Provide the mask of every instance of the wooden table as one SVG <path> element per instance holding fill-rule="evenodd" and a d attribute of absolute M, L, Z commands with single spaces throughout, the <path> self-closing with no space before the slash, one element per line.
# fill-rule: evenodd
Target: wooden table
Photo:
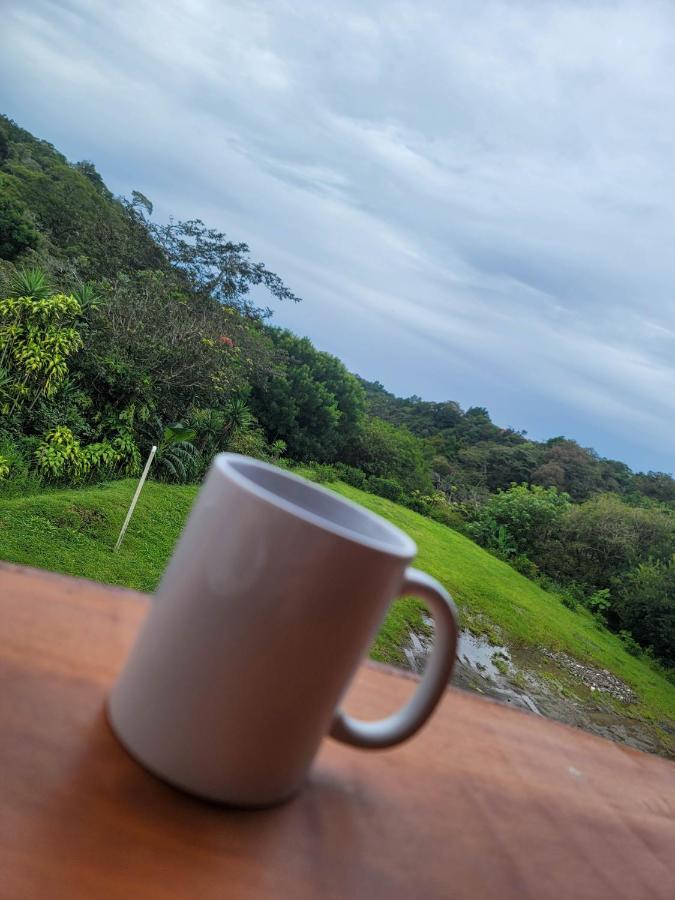
<path fill-rule="evenodd" d="M 150 776 L 126 755 L 108 728 L 103 712 L 104 698 L 129 649 L 148 602 L 143 594 L 0 564 L 0 896 L 3 900 L 101 898 L 361 898 L 515 898 L 522 899 L 675 898 L 675 764 L 451 688 L 431 723 L 411 742 L 387 752 L 362 752 L 326 740 L 306 789 L 288 805 L 262 812 L 235 811 L 191 799 Z M 399 705 L 414 687 L 409 678 L 369 665 L 360 672 L 346 705 L 361 716 L 379 716 Z"/>

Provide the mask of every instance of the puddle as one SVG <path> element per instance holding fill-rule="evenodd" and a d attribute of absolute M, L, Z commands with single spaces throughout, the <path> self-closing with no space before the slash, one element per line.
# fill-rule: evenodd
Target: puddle
<path fill-rule="evenodd" d="M 604 670 L 595 670 L 561 654 L 554 654 L 544 648 L 510 648 L 493 644 L 484 636 L 477 636 L 468 631 L 461 631 L 459 640 L 458 655 L 452 678 L 453 686 L 490 697 L 502 703 L 575 726 L 637 749 L 674 758 L 673 741 L 664 740 L 648 722 L 612 708 L 610 699 L 625 701 L 629 698 L 629 689 Z M 411 632 L 404 651 L 408 667 L 418 674 L 422 672 L 433 644 L 433 620 L 425 617 L 425 624 L 429 629 L 428 636 Z"/>
<path fill-rule="evenodd" d="M 496 658 L 502 660 L 505 664 L 510 665 L 511 657 L 506 647 L 493 645 L 483 636 L 476 636 L 468 631 L 462 631 L 460 635 L 458 654 L 458 659 L 466 665 L 470 666 L 483 675 L 495 678 L 499 677 L 502 673 L 495 662 Z"/>
<path fill-rule="evenodd" d="M 469 667 L 482 676 L 497 678 L 504 673 L 505 667 L 511 667 L 511 657 L 507 647 L 491 644 L 485 636 L 477 636 L 464 629 L 459 636 L 458 659 L 464 666 Z M 419 634 L 413 631 L 409 631 L 409 642 L 404 651 L 409 667 L 414 671 L 419 673 L 423 670 L 426 658 L 429 654 L 433 643 L 433 637 Z M 425 615 L 423 623 L 433 630 L 433 620 Z"/>

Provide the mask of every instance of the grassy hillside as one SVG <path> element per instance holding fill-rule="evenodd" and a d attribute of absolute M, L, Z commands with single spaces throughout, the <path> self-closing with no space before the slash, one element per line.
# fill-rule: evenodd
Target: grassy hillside
<path fill-rule="evenodd" d="M 640 699 L 636 713 L 658 720 L 666 718 L 675 721 L 675 688 L 645 661 L 628 654 L 618 638 L 600 627 L 588 613 L 568 610 L 558 600 L 458 533 L 393 503 L 337 483 L 333 489 L 366 506 L 398 525 L 415 538 L 420 552 L 415 564 L 440 580 L 455 597 L 465 626 L 477 631 L 496 631 L 501 639 L 513 645 L 543 646 L 566 652 L 612 672 L 633 687 Z M 0 499 L 0 558 L 150 591 L 158 581 L 198 488 L 147 483 L 121 551 L 115 556 L 111 551 L 136 482 L 127 480 L 87 489 L 46 492 L 35 496 Z M 398 660 L 410 626 L 420 626 L 422 606 L 413 599 L 404 599 L 393 607 L 372 654 L 383 660 Z"/>

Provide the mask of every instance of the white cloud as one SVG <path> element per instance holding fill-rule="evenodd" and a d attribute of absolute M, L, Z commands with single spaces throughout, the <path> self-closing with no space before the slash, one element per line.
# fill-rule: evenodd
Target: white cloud
<path fill-rule="evenodd" d="M 277 2 L 63 2 L 10 0 L 5 16 L 0 69 L 9 115 L 76 158 L 92 158 L 116 190 L 141 189 L 152 197 L 161 215 L 199 216 L 245 240 L 307 300 L 301 307 L 279 309 L 278 320 L 310 335 L 363 374 L 388 382 L 399 391 L 486 405 L 505 423 L 539 432 L 564 431 L 639 466 L 673 468 L 670 448 L 675 437 L 674 287 L 675 150 L 675 11 L 667 3 L 443 3 L 345 2 L 333 10 L 324 4 Z"/>

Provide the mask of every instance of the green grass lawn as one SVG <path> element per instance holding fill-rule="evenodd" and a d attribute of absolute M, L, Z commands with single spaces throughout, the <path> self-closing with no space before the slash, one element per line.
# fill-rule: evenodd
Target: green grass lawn
<path fill-rule="evenodd" d="M 429 572 L 446 586 L 459 606 L 464 626 L 481 631 L 495 631 L 504 642 L 524 646 L 544 646 L 564 651 L 601 668 L 607 668 L 634 688 L 641 700 L 635 712 L 653 719 L 675 721 L 675 687 L 644 660 L 629 655 L 618 638 L 598 625 L 586 611 L 570 611 L 553 596 L 453 530 L 384 499 L 370 495 L 341 483 L 330 487 L 387 518 L 411 535 L 420 549 L 415 565 Z M 0 559 L 36 566 L 148 591 L 155 589 L 198 488 L 192 486 L 169 486 L 152 482 L 146 484 L 120 553 L 111 552 L 135 486 L 135 481 L 125 480 L 85 489 L 51 491 L 26 497 L 0 498 Z M 397 661 L 410 626 L 420 626 L 423 607 L 419 602 L 408 597 L 393 606 L 372 653 L 376 658 Z"/>

